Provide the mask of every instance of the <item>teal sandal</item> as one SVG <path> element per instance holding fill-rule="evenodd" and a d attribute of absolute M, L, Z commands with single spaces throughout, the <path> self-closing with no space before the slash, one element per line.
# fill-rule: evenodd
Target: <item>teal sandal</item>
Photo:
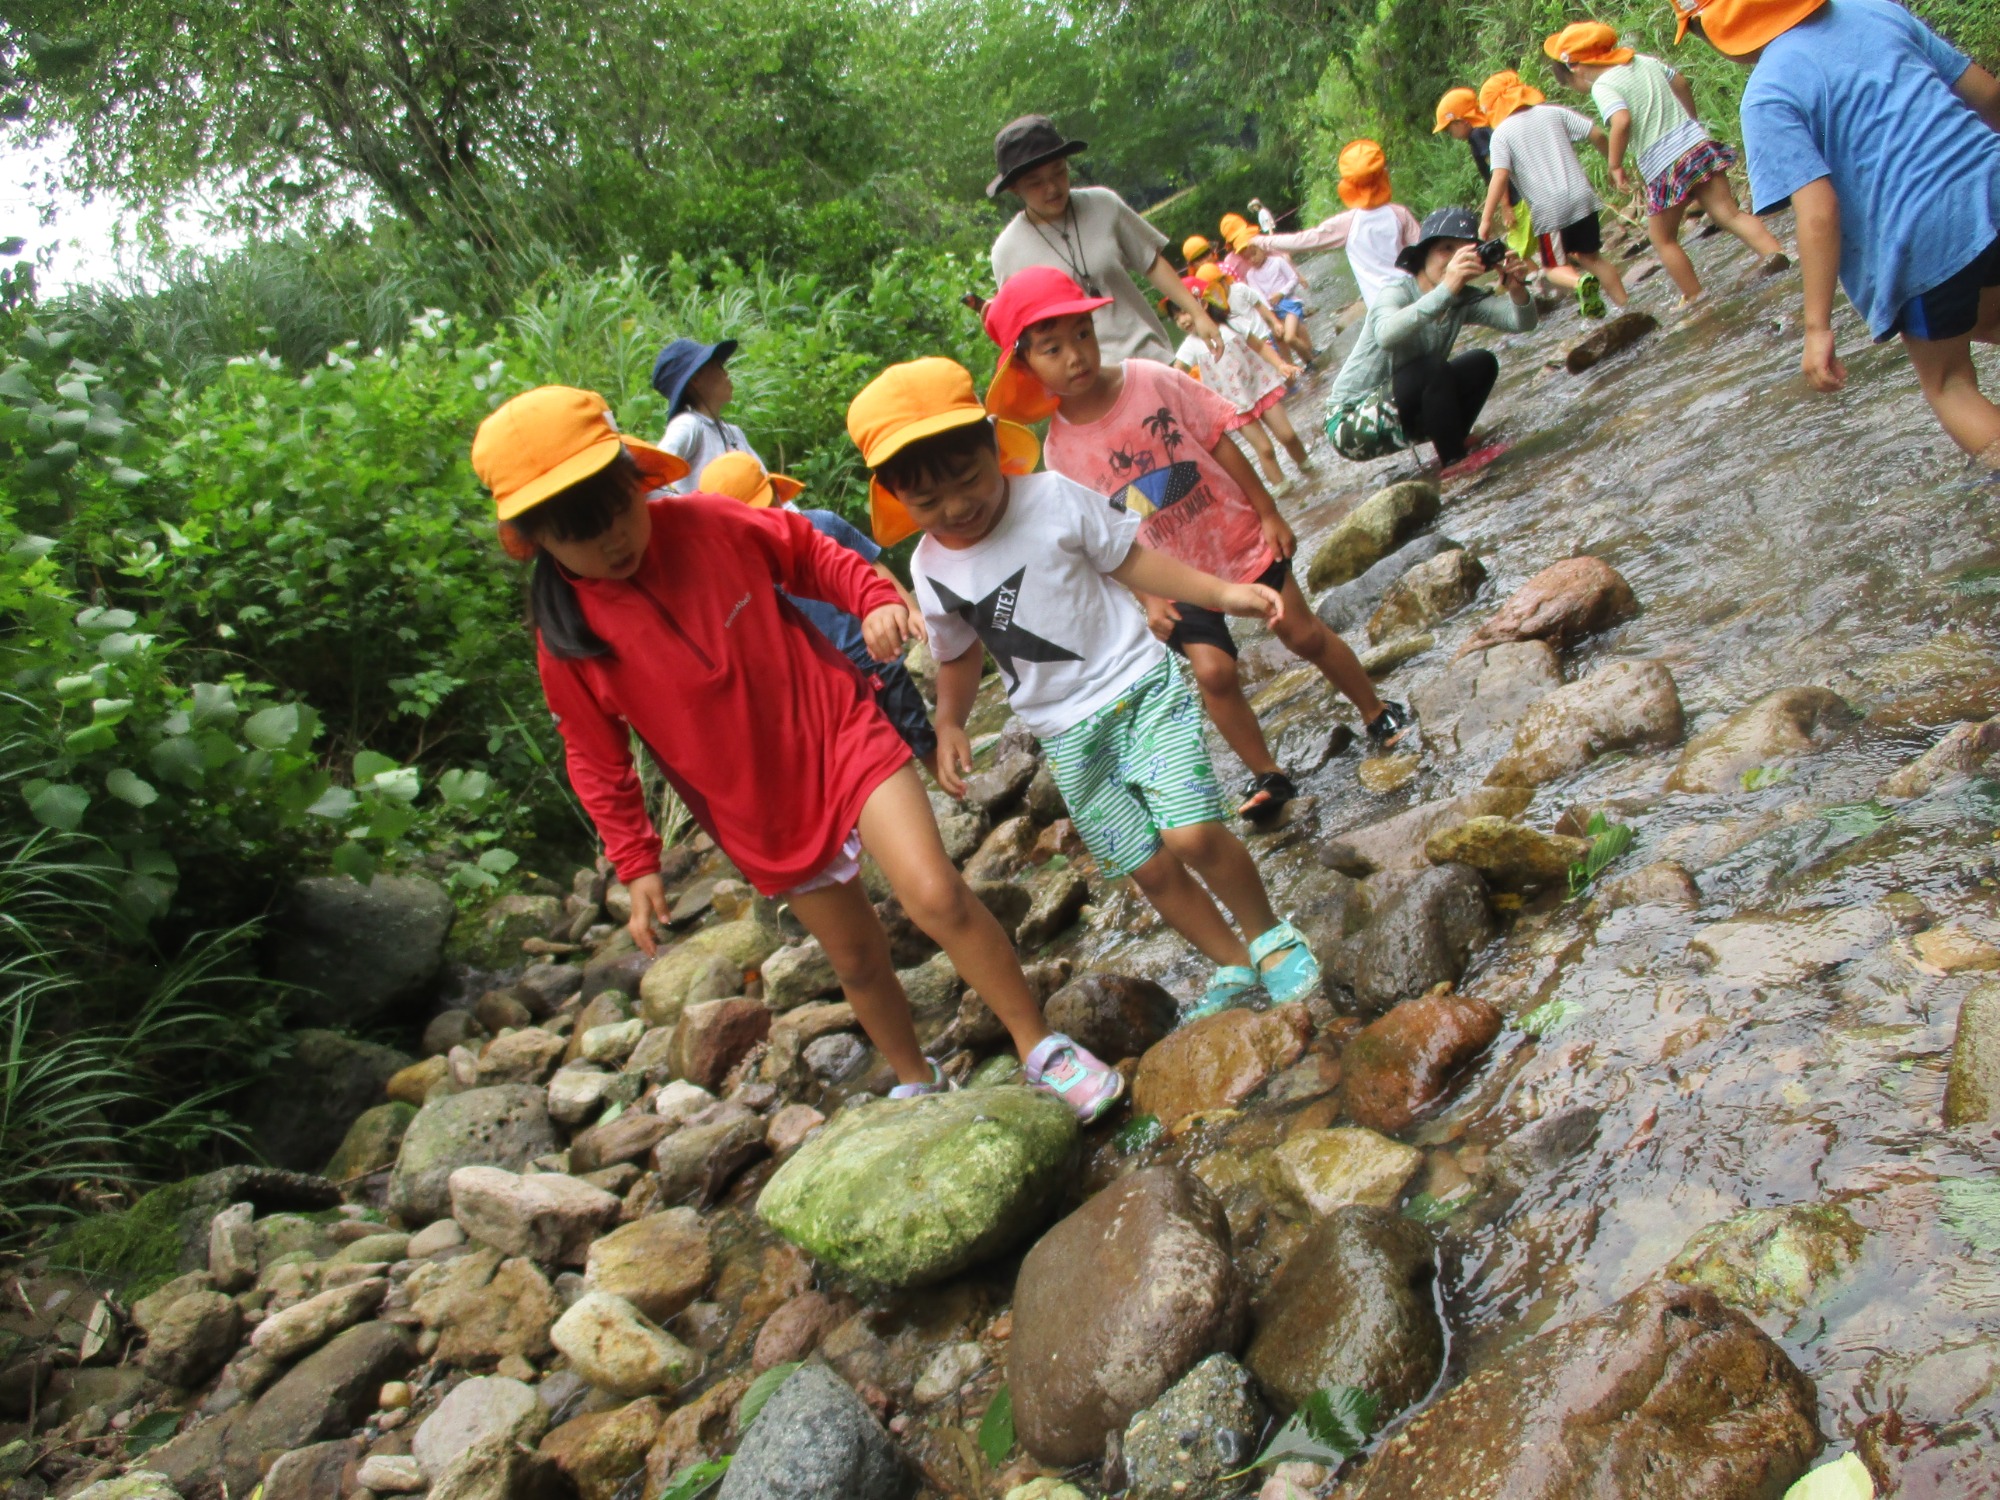
<path fill-rule="evenodd" d="M 1281 922 L 1250 942 L 1248 950 L 1259 981 L 1275 1001 L 1282 1004 L 1300 999 L 1321 983 L 1322 971 L 1304 935 L 1288 922 Z"/>
<path fill-rule="evenodd" d="M 1217 967 L 1202 999 L 1184 1018 L 1188 1021 L 1197 1020 L 1240 1005 L 1248 993 L 1261 985 L 1260 977 L 1252 966 L 1231 966 Z"/>

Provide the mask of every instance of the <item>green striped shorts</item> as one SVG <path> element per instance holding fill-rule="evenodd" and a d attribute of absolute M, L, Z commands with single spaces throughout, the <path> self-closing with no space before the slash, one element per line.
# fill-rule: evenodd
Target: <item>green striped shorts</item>
<path fill-rule="evenodd" d="M 1170 655 L 1138 679 L 1117 699 L 1052 739 L 1047 747 L 1052 774 L 1078 833 L 1103 867 L 1115 875 L 1130 874 L 1161 848 L 1160 830 L 1222 820 L 1220 791 L 1204 742 L 1201 703 L 1179 659 Z"/>

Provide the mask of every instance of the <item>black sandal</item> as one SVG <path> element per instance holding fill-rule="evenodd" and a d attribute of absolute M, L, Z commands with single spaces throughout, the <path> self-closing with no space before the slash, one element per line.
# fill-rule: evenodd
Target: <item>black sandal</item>
<path fill-rule="evenodd" d="M 1238 807 L 1238 816 L 1254 824 L 1266 823 L 1276 818 L 1286 804 L 1298 796 L 1297 787 L 1283 771 L 1253 775 L 1245 787 L 1243 803 Z"/>

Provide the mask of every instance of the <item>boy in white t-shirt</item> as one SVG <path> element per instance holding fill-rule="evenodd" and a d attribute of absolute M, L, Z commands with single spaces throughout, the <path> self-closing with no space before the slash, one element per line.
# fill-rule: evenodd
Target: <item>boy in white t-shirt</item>
<path fill-rule="evenodd" d="M 878 540 L 922 529 L 910 570 L 936 658 L 940 785 L 959 796 L 973 764 L 965 727 L 989 652 L 1004 676 L 1011 705 L 1047 749 L 1050 767 L 1079 834 L 1109 875 L 1129 875 L 1165 919 L 1218 967 L 1195 1014 L 1227 1008 L 1260 985 L 1279 1002 L 1299 999 L 1320 982 L 1320 969 L 1302 933 L 1275 915 L 1254 860 L 1223 821 L 1219 789 L 1203 740 L 1203 707 L 1184 670 L 1152 632 L 1132 590 L 1183 600 L 1226 614 L 1276 620 L 1285 609 L 1279 594 L 1263 585 L 1226 583 L 1139 543 L 1140 518 L 1060 474 L 1023 474 L 1002 452 L 1034 441 L 1026 429 L 989 419 L 961 365 L 933 358 L 892 366 L 849 407 L 849 430 L 873 473 L 871 490 Z M 1217 907 L 1212 890 L 1237 921 L 1241 936 Z"/>

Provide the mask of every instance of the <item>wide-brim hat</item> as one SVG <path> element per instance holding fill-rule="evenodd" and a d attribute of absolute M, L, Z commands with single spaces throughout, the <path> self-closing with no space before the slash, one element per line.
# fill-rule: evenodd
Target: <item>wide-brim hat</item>
<path fill-rule="evenodd" d="M 983 326 L 1000 351 L 995 373 L 987 392 L 984 408 L 994 415 L 1016 422 L 1038 422 L 1050 417 L 1060 402 L 1015 355 L 1021 336 L 1034 324 L 1073 314 L 1091 313 L 1111 303 L 1111 297 L 1089 296 L 1075 280 L 1056 267 L 1038 266 L 1024 269 L 1008 279 L 985 308 Z"/>
<path fill-rule="evenodd" d="M 1339 176 L 1337 192 L 1343 203 L 1350 208 L 1365 209 L 1380 207 L 1392 200 L 1385 152 L 1378 143 L 1369 139 L 1356 139 L 1342 148 L 1337 161 Z"/>
<path fill-rule="evenodd" d="M 1477 101 L 1493 127 L 1497 129 L 1510 115 L 1521 108 L 1546 103 L 1546 96 L 1539 90 L 1523 81 L 1514 70 L 1503 70 L 1488 77 L 1481 85 Z"/>
<path fill-rule="evenodd" d="M 1011 121 L 996 134 L 994 145 L 997 173 L 987 186 L 986 195 L 994 199 L 1022 173 L 1051 160 L 1076 154 L 1087 149 L 1087 142 L 1066 139 L 1048 116 L 1026 115 Z"/>
<path fill-rule="evenodd" d="M 1491 124 L 1479 106 L 1477 94 L 1472 88 L 1460 86 L 1452 88 L 1441 96 L 1435 108 L 1434 134 L 1444 132 L 1453 123 L 1461 121 L 1473 127 L 1486 127 Z"/>
<path fill-rule="evenodd" d="M 677 415 L 682 408 L 687 385 L 699 370 L 714 360 L 728 361 L 740 346 L 734 339 L 724 339 L 710 345 L 686 338 L 678 338 L 666 345 L 656 357 L 651 378 L 652 387 L 667 401 L 669 416 Z"/>
<path fill-rule="evenodd" d="M 702 470 L 696 481 L 698 491 L 737 499 L 754 508 L 765 508 L 794 499 L 805 487 L 802 482 L 788 475 L 768 472 L 753 454 L 733 450 L 717 457 Z"/>
<path fill-rule="evenodd" d="M 1636 54 L 1632 48 L 1619 46 L 1617 30 L 1605 23 L 1593 21 L 1574 22 L 1546 38 L 1544 44 L 1545 55 L 1565 66 L 1614 66 L 1631 61 Z"/>
<path fill-rule="evenodd" d="M 1432 245 L 1443 238 L 1478 242 L 1478 218 L 1463 206 L 1450 205 L 1435 210 L 1422 221 L 1418 240 L 1400 251 L 1394 260 L 1397 267 L 1413 275 L 1421 271 Z"/>
<path fill-rule="evenodd" d="M 1673 0 L 1677 16 L 1676 45 L 1684 40 L 1691 22 L 1699 15 L 1704 35 L 1719 51 L 1732 56 L 1742 56 L 1758 50 L 1817 11 L 1826 0 Z"/>
<path fill-rule="evenodd" d="M 507 522 L 604 469 L 622 453 L 628 453 L 651 486 L 664 486 L 687 476 L 688 464 L 675 455 L 620 433 L 607 402 L 597 393 L 567 386 L 543 386 L 516 396 L 491 413 L 478 427 L 470 450 L 476 475 L 494 496 L 497 519 Z"/>
<path fill-rule="evenodd" d="M 851 402 L 847 415 L 847 428 L 868 469 L 874 470 L 911 444 L 956 428 L 992 420 L 976 394 L 970 373 L 955 361 L 941 357 L 928 357 L 891 366 L 869 383 Z M 870 527 L 878 544 L 891 547 L 919 529 L 900 500 L 875 478 L 870 479 Z M 1040 443 L 1032 432 L 1012 421 L 993 421 L 1002 472 L 1017 476 L 1032 473 L 1040 455 Z"/>

